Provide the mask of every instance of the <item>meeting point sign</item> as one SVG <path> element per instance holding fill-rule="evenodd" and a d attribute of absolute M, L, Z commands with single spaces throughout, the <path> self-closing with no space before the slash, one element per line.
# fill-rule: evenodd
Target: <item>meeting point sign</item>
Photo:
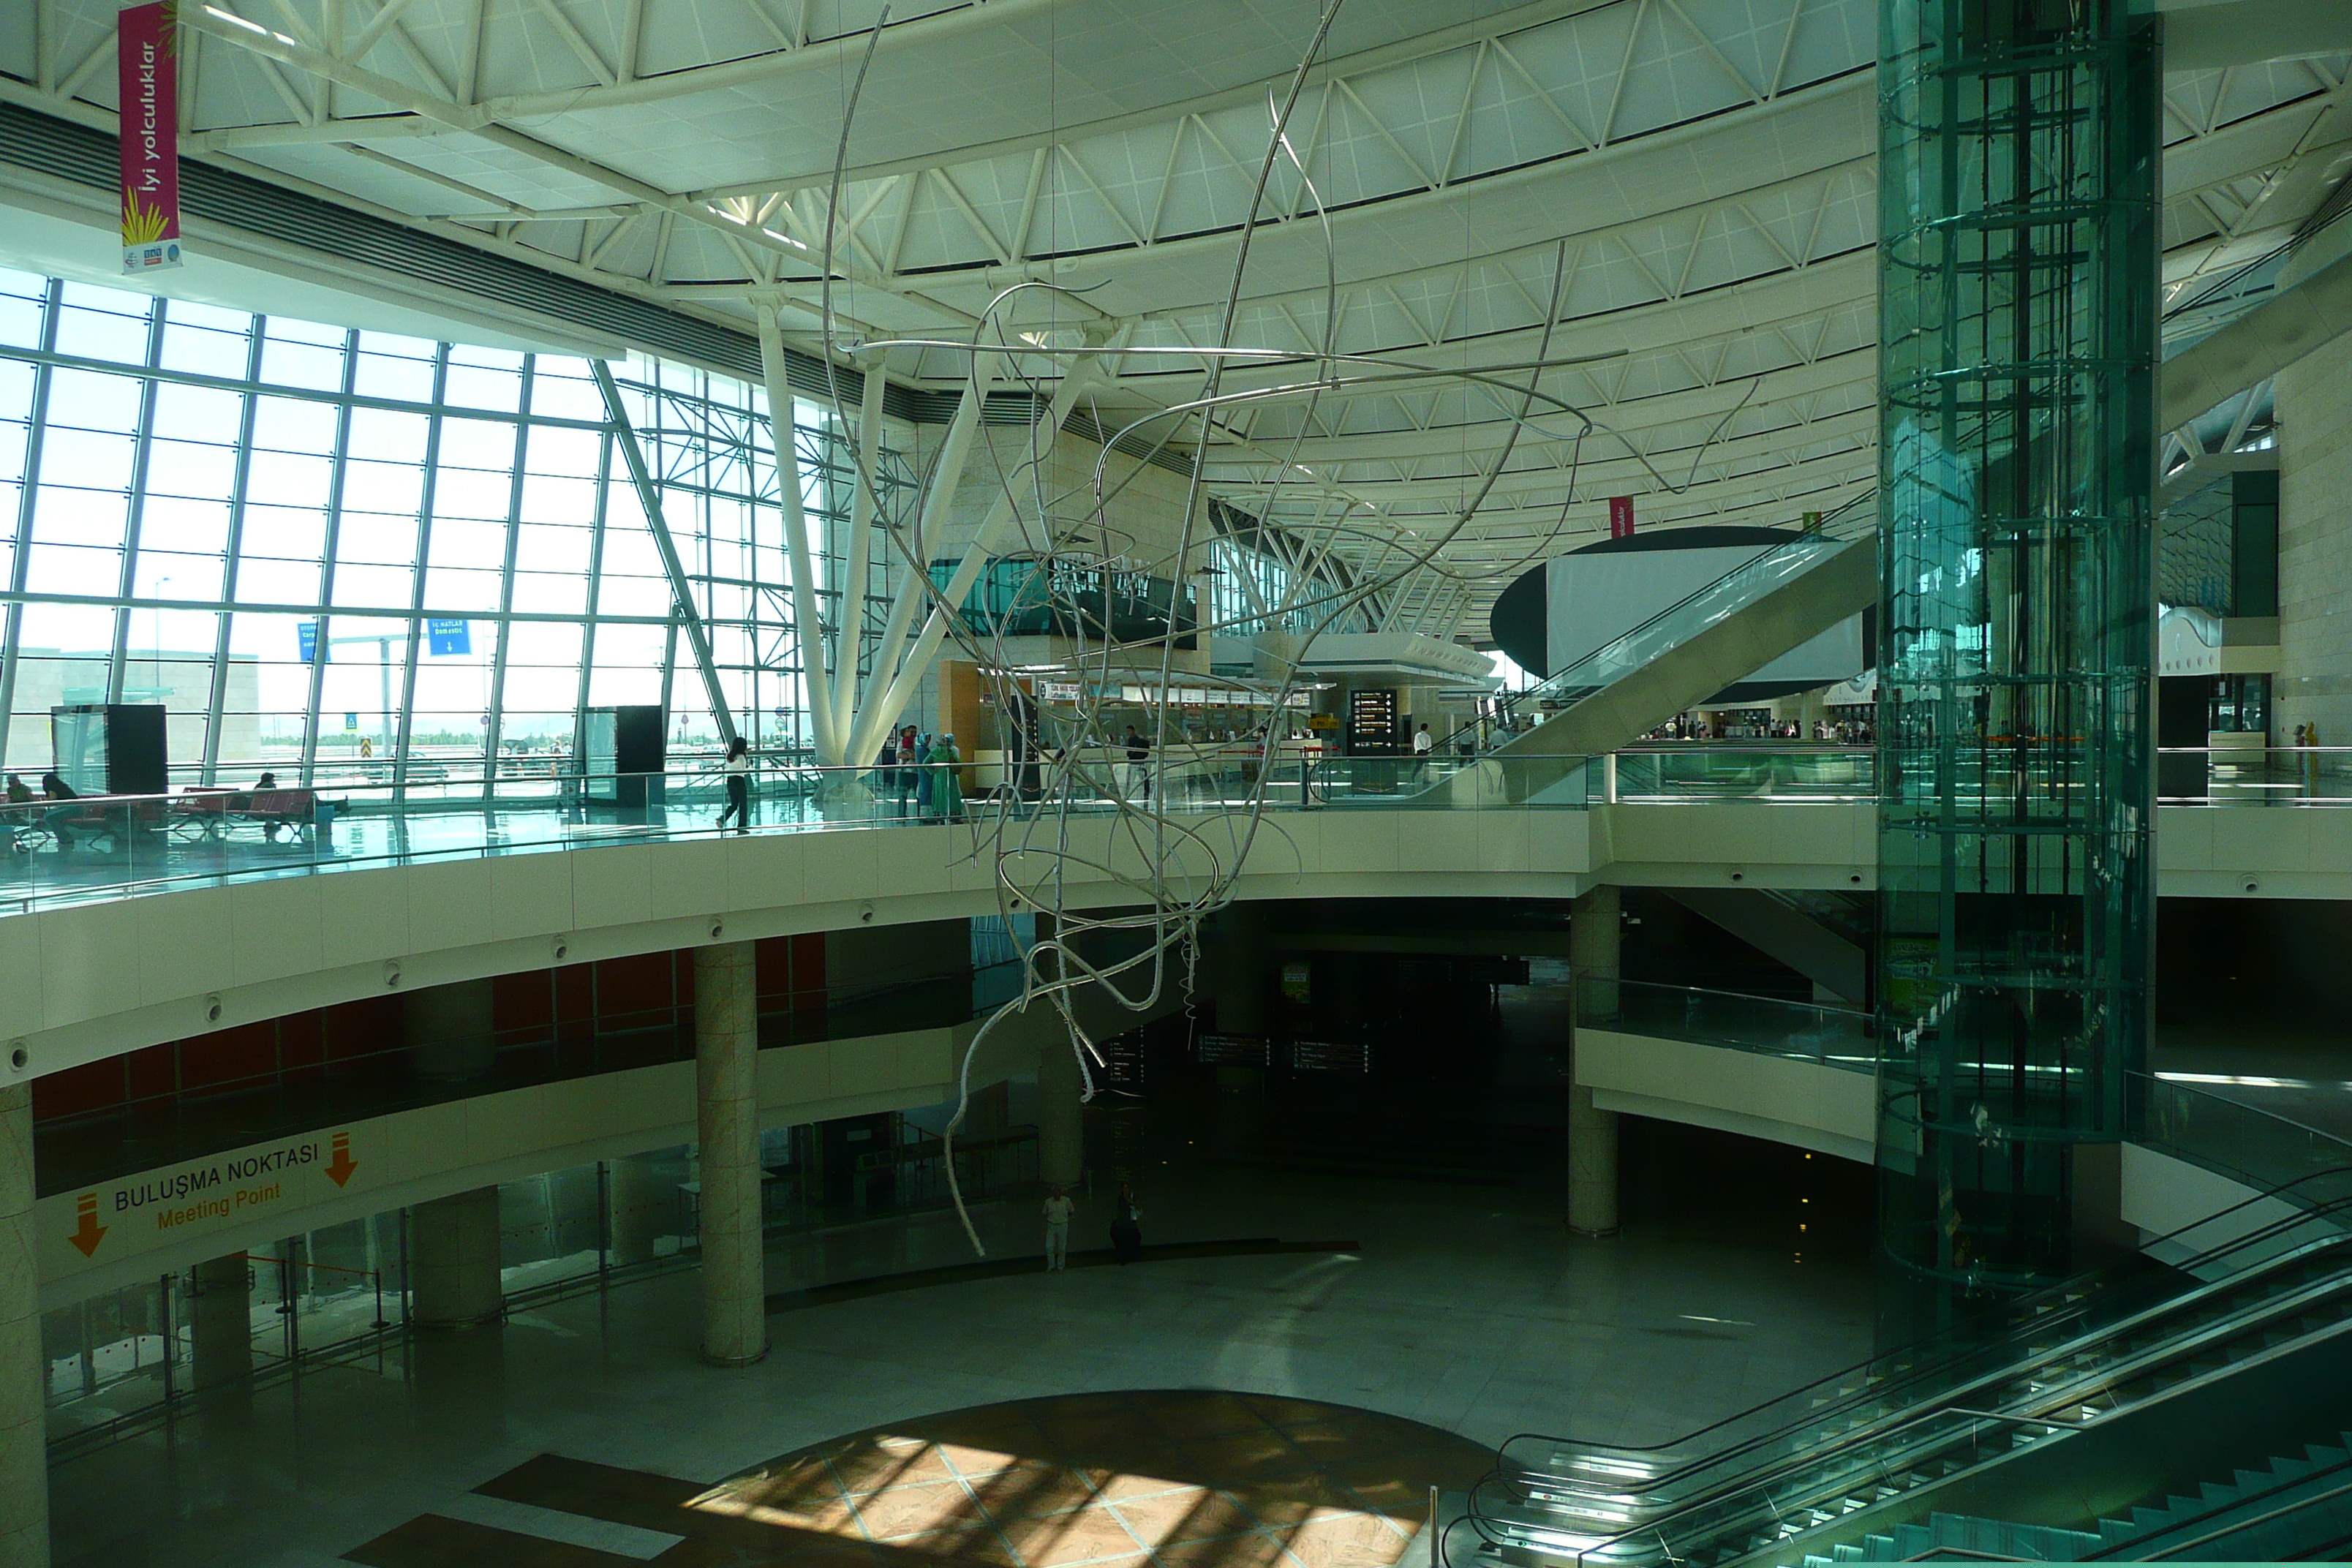
<path fill-rule="evenodd" d="M 347 1187 L 362 1163 L 349 1131 L 304 1136 L 195 1159 L 43 1199 L 39 1222 L 48 1274 L 111 1262 L 205 1233 L 235 1230 L 332 1198 Z"/>

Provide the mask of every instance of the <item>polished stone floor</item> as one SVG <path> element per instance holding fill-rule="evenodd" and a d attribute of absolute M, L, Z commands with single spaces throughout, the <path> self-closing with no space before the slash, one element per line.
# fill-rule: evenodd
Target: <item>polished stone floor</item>
<path fill-rule="evenodd" d="M 425 1338 L 383 1363 L 314 1371 L 68 1463 L 52 1475 L 58 1563 L 77 1568 L 320 1568 L 428 1516 L 500 1532 L 481 1552 L 406 1563 L 618 1564 L 693 1546 L 678 1533 L 514 1500 L 489 1484 L 547 1456 L 706 1488 L 785 1454 L 944 1411 L 1080 1394 L 1197 1388 L 1322 1402 L 1417 1422 L 1487 1447 L 1526 1429 L 1637 1444 L 1673 1436 L 1861 1359 L 1871 1352 L 1872 1279 L 1860 1258 L 1715 1216 L 1710 1203 L 1683 1200 L 1601 1241 L 1570 1237 L 1549 1192 L 1213 1167 L 1141 1182 L 1148 1240 L 1169 1245 L 1253 1237 L 1353 1240 L 1356 1252 L 1181 1251 L 1137 1267 L 1014 1272 L 797 1304 L 771 1317 L 772 1354 L 748 1371 L 710 1370 L 695 1354 L 698 1278 L 689 1270 L 532 1309 L 496 1330 Z M 951 1225 L 894 1222 L 826 1239 L 825 1278 L 960 1263 Z M 1025 1204 L 1005 1203 L 982 1215 L 996 1258 L 1034 1255 L 1042 1238 Z M 1082 1208 L 1074 1240 L 1091 1247 L 1108 1216 L 1099 1193 Z M 1361 1484 L 1416 1485 L 1417 1470 L 1376 1464 Z M 806 1264 L 772 1259 L 771 1289 L 800 1286 Z M 707 1542 L 667 1562 L 715 1562 Z"/>
<path fill-rule="evenodd" d="M 345 1554 L 373 1568 L 442 1568 L 523 1560 L 554 1568 L 614 1568 L 639 1554 L 625 1548 L 667 1541 L 655 1562 L 793 1563 L 795 1568 L 878 1568 L 944 1562 L 1033 1568 L 1389 1568 L 1408 1550 L 1428 1516 L 1430 1493 L 1469 1487 L 1489 1465 L 1487 1450 L 1459 1436 L 1379 1413 L 1286 1397 L 1192 1389 L 1052 1395 L 898 1421 L 774 1458 L 713 1485 L 542 1454 L 480 1484 L 470 1495 L 583 1521 L 580 1534 L 616 1525 L 601 1548 L 438 1513 L 420 1515 Z"/>

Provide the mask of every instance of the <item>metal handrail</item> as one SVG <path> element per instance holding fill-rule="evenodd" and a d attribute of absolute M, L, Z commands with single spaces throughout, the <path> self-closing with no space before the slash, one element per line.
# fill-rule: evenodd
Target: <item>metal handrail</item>
<path fill-rule="evenodd" d="M 1512 1435 L 1500 1447 L 1501 1453 L 1522 1442 L 1549 1443 L 1559 1447 L 1589 1451 L 1599 1457 L 1655 1454 L 1676 1448 L 1825 1386 L 1848 1382 L 1906 1352 L 1899 1351 L 1874 1356 L 1684 1435 L 1654 1444 L 1622 1445 L 1529 1432 Z M 1961 1346 L 1962 1353 L 1990 1350 L 2004 1342 L 2049 1333 L 2052 1312 L 2079 1309 L 2079 1299 L 2116 1269 L 2112 1264 L 2083 1271 L 2021 1300 L 2017 1305 L 2021 1320 L 2002 1336 Z M 2186 1267 L 2212 1263 L 2339 1211 L 2352 1213 L 2352 1194 L 2267 1224 L 2195 1255 Z M 2242 1272 L 2170 1298 L 2134 1318 L 2117 1320 L 2105 1332 L 2140 1320 L 2152 1312 L 2199 1300 L 2218 1290 L 2266 1272 L 2299 1255 L 2292 1252 L 2263 1260 Z M 2144 1243 L 2149 1247 L 2174 1240 L 2315 1180 L 2343 1172 L 2313 1172 Z M 1650 1479 L 1660 1483 L 1781 1434 L 1784 1426 Z M 1578 1479 L 1522 1468 L 1519 1474 L 1574 1485 Z M 1790 1423 L 1789 1427 L 1805 1425 L 1832 1406 L 1809 1405 L 1805 1419 Z M 2333 1245 L 2352 1237 L 2325 1237 L 2314 1245 Z M 1906 1374 L 1909 1379 L 1926 1375 L 1924 1367 Z M 2033 1309 L 2036 1301 L 2053 1301 L 2050 1308 Z"/>
<path fill-rule="evenodd" d="M 2352 1235 L 2336 1235 L 2307 1242 L 2229 1278 L 2172 1298 L 2061 1344 L 2044 1347 L 2025 1364 L 2014 1363 L 1948 1392 L 1931 1409 L 1876 1421 L 1839 1433 L 1827 1447 L 1830 1452 L 1848 1452 L 1867 1445 L 1878 1451 L 1872 1463 L 1883 1470 L 1886 1440 L 1933 1419 L 1954 1416 L 2078 1430 L 2079 1423 L 1985 1410 L 1956 1403 L 1949 1397 L 2014 1379 L 2031 1364 L 2045 1363 L 2075 1354 L 2087 1342 L 2116 1339 L 2182 1309 L 2352 1243 Z M 2210 1322 L 2184 1341 L 2158 1343 L 2096 1369 L 2090 1376 L 2102 1384 L 2201 1352 L 2220 1335 L 2235 1337 L 2282 1315 L 2301 1313 L 2313 1300 L 2342 1292 L 2347 1273 L 2340 1270 Z M 1661 1527 L 1822 1462 L 1822 1448 L 1790 1454 L 1736 1479 L 1707 1487 L 1701 1494 L 1642 1518 L 1638 1524 L 1595 1542 L 1589 1551 L 1610 1547 L 1654 1532 L 1669 1553 Z M 1488 1519 L 1479 1509 L 1484 1482 L 1470 1490 L 1466 1517 L 1481 1538 L 1501 1544 L 1490 1523 L 1508 1526 L 1515 1521 Z M 2308 1212 L 2271 1225 L 2208 1254 L 2214 1257 L 2314 1220 Z M 2037 1397 L 2055 1406 L 2083 1404 L 2079 1378 L 2060 1391 L 2036 1390 Z M 1778 1434 L 1774 1432 L 1683 1468 L 1683 1473 L 1722 1461 Z M 1816 1423 L 1832 1418 L 1835 1411 L 1815 1407 L 1807 1414 Z M 1619 1510 L 1628 1501 L 1621 1491 L 1605 1494 Z M 1563 1490 L 1599 1490 L 1569 1479 Z"/>
<path fill-rule="evenodd" d="M 2082 1425 L 1979 1409 L 1953 1404 L 1938 1404 L 1934 1408 L 1911 1414 L 1891 1422 L 1843 1434 L 1826 1448 L 1790 1455 L 1776 1463 L 1642 1521 L 1638 1525 L 1599 1540 L 1576 1554 L 1580 1563 L 1591 1553 L 1657 1531 L 1664 1544 L 1663 1528 L 1671 1522 L 1770 1485 L 1775 1479 L 1821 1465 L 1829 1453 L 1845 1453 L 1867 1444 L 1877 1452 L 1875 1468 L 1885 1469 L 1883 1446 L 1909 1429 L 1948 1417 L 2079 1431 Z M 2134 1359 L 2141 1363 L 2172 1361 L 2199 1352 L 2221 1331 L 2242 1332 L 2248 1324 L 2242 1318 L 2212 1323 L 2190 1343 L 2155 1347 Z M 2270 1303 L 2255 1321 L 2282 1310 L 2302 1310 L 2308 1301 L 2299 1299 Z M 1489 1540 L 1476 1508 L 1476 1489 L 1470 1493 L 1472 1526 Z M 2340 1273 L 2315 1288 L 2324 1291 L 2341 1290 L 2347 1281 Z M 2078 1397 L 2062 1394 L 2050 1399 L 2053 1405 L 2080 1404 Z M 2352 1238 L 2341 1236 L 2315 1245 L 2319 1247 L 2337 1247 Z M 2042 1359 L 2063 1354 L 2069 1347 L 2055 1347 Z M 2297 1260 L 2310 1247 L 2273 1262 Z M 2189 1298 L 2183 1296 L 2165 1304 L 2171 1307 Z M 1998 1375 L 2014 1376 L 2016 1369 L 2011 1368 Z M 2225 1283 L 2241 1283 L 2245 1275 Z"/>

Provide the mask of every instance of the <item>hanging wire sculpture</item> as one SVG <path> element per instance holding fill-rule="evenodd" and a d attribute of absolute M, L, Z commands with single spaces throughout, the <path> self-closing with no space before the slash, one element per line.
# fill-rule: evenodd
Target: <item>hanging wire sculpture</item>
<path fill-rule="evenodd" d="M 1476 369 L 1433 367 L 1397 357 L 1339 352 L 1339 256 L 1328 215 L 1288 132 L 1291 119 L 1344 0 L 1328 0 L 1283 98 L 1267 97 L 1269 126 L 1213 342 L 1175 348 L 1129 343 L 1125 332 L 1068 347 L 1012 324 L 1016 307 L 1082 305 L 1087 290 L 1030 279 L 998 291 L 964 337 L 837 338 L 834 301 L 835 226 L 857 104 L 890 8 L 879 14 L 846 94 L 823 239 L 821 312 L 835 427 L 852 428 L 836 364 L 844 350 L 866 355 L 870 376 L 893 351 L 960 355 L 972 434 L 1000 373 L 1025 394 L 1031 413 L 1025 458 L 1009 465 L 995 442 L 981 443 L 993 467 L 992 509 L 1009 518 L 1014 548 L 991 551 L 987 521 L 966 541 L 968 555 L 1027 561 L 1067 653 L 1044 666 L 1017 667 L 1003 615 L 980 631 L 964 616 L 970 564 L 942 586 L 930 568 L 960 465 L 943 458 L 908 526 L 881 530 L 934 626 L 981 670 L 996 713 L 1017 716 L 1000 787 L 966 823 L 971 860 L 990 866 L 998 914 L 1010 930 L 1034 916 L 1038 937 L 1024 952 L 1019 996 L 983 1020 L 958 1063 L 956 1111 L 945 1129 L 945 1165 L 957 1215 L 975 1252 L 986 1254 L 955 1175 L 954 1140 L 971 1108 L 972 1065 L 999 1026 L 1042 1006 L 1077 1064 L 1081 1103 L 1094 1100 L 1106 1056 L 1078 1014 L 1082 995 L 1103 997 L 1114 1014 L 1149 1015 L 1174 992 L 1190 1001 L 1202 923 L 1234 900 L 1241 869 L 1267 821 L 1267 795 L 1316 641 L 1423 571 L 1464 584 L 1517 573 L 1549 553 L 1565 525 L 1589 437 L 1612 436 L 1665 494 L 1683 494 L 1697 481 L 1700 459 L 1754 395 L 1760 378 L 1707 435 L 1681 485 L 1665 479 L 1632 441 L 1540 385 L 1547 374 L 1626 353 L 1550 357 L 1568 274 L 1566 239 L 1556 247 L 1538 344 L 1533 358 Z M 1510 424 L 1498 450 L 1449 521 L 1406 543 L 1354 521 L 1355 501 L 1297 544 L 1298 564 L 1332 560 L 1342 539 L 1375 540 L 1390 547 L 1377 567 L 1292 571 L 1276 603 L 1218 620 L 1203 603 L 1188 628 L 1180 614 L 1184 567 L 1196 555 L 1208 447 L 1230 412 L 1271 403 L 1302 404 L 1307 415 L 1253 494 L 1264 530 L 1288 489 L 1308 477 L 1297 458 L 1318 402 L 1335 393 L 1444 385 L 1483 389 Z M 1274 626 L 1290 627 L 1269 679 L 1256 685 L 1243 797 L 1184 811 L 1163 787 L 1119 787 L 1127 742 L 1112 731 L 1122 676 L 1140 678 L 1153 717 L 1148 755 L 1167 757 L 1180 642 Z M 1274 172 L 1286 162 L 1322 233 L 1325 309 L 1321 345 L 1308 352 L 1234 343 L 1251 250 Z M 1180 453 L 1194 431 L 1165 611 L 1154 636 L 1119 638 L 1109 600 L 1121 554 L 1113 506 L 1162 453 Z M 1444 553 L 1476 520 L 1521 440 L 1538 416 L 1574 421 L 1561 515 L 1516 563 L 1462 564 Z M 1109 358 L 1202 365 L 1200 392 L 1108 428 L 1094 395 L 1099 364 Z M 1082 395 L 1101 452 L 1080 484 L 1055 489 L 1050 470 L 1055 440 Z M 869 396 L 852 447 L 863 517 L 883 519 L 874 431 L 879 401 Z M 1273 366 L 1290 374 L 1273 384 L 1227 390 L 1229 368 Z M 1067 702 L 1049 715 L 1023 682 L 1057 686 Z M 1149 438 L 1145 455 L 1114 480 L 1111 458 Z"/>

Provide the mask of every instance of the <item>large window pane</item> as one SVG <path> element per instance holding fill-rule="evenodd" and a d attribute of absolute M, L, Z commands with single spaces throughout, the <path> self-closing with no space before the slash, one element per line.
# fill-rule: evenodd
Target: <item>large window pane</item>
<path fill-rule="evenodd" d="M 131 374 L 60 367 L 50 373 L 41 470 L 24 561 L 29 590 L 8 757 L 46 756 L 49 705 L 106 690 L 135 476 L 146 476 L 121 682 L 125 692 L 171 708 L 173 763 L 193 783 L 211 745 L 224 782 L 300 768 L 307 739 L 321 782 L 383 781 L 406 714 L 417 799 L 478 797 L 487 733 L 499 734 L 501 778 L 530 782 L 567 766 L 592 615 L 646 617 L 654 624 L 600 623 L 587 690 L 596 703 L 656 701 L 679 644 L 668 626 L 674 590 L 586 361 L 521 354 L 240 313 L 169 301 L 154 369 Z M 806 730 L 761 389 L 672 365 L 638 361 L 616 370 L 697 605 L 709 618 L 721 687 L 753 733 L 793 745 Z M 30 440 L 46 280 L 0 270 L 0 574 L 11 568 L 16 485 Z M 79 285 L 67 289 L 57 331 L 65 353 L 135 367 L 146 360 L 152 304 L 144 296 Z M 837 576 L 848 471 L 819 412 L 803 408 L 800 443 L 819 592 Z M 692 748 L 716 739 L 699 673 L 675 671 L 673 742 Z M 467 621 L 465 635 L 417 639 L 417 669 L 408 671 L 414 605 L 433 619 Z M 226 625 L 226 666 L 214 669 L 224 602 L 244 606 Z M 141 469 L 138 421 L 150 385 L 154 413 Z M 304 658 L 306 629 L 322 637 L 323 670 Z M 316 734 L 309 712 L 314 675 L 322 692 Z M 216 734 L 204 731 L 217 690 Z"/>

